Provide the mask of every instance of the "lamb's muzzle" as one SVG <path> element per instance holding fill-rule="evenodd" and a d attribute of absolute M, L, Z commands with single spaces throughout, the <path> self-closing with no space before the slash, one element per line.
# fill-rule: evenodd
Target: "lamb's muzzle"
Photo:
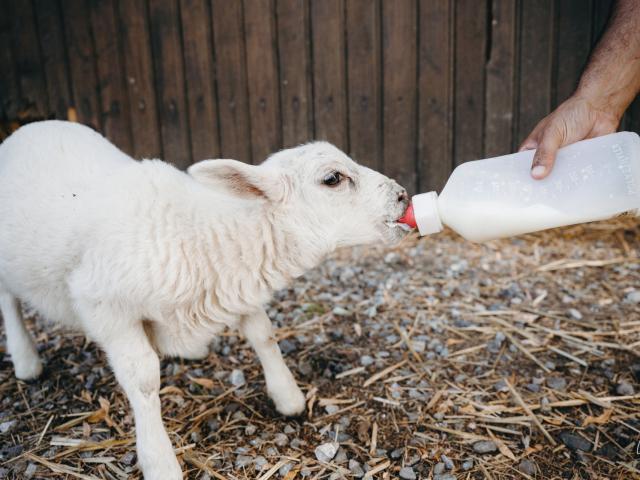
<path fill-rule="evenodd" d="M 263 307 L 274 291 L 319 262 L 337 247 L 365 243 L 397 241 L 407 233 L 391 226 L 404 212 L 409 201 L 403 188 L 381 174 L 359 165 L 329 143 L 318 142 L 279 152 L 257 167 L 230 160 L 207 160 L 195 164 L 185 173 L 157 160 L 134 161 L 90 128 L 66 122 L 48 121 L 23 126 L 0 146 L 0 304 L 17 377 L 27 379 L 39 375 L 43 366 L 22 320 L 17 299 L 27 302 L 47 319 L 82 331 L 105 350 L 116 377 L 128 397 L 135 415 L 138 458 L 146 479 L 181 480 L 182 474 L 161 419 L 159 354 L 191 358 L 204 357 L 214 336 L 226 327 L 240 329 L 255 350 L 264 370 L 267 389 L 279 412 L 290 416 L 302 412 L 306 401 L 283 360 Z"/>

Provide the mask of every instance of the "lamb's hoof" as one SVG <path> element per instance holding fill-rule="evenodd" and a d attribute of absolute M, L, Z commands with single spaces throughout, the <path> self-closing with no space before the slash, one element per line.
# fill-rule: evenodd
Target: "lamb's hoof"
<path fill-rule="evenodd" d="M 144 480 L 183 480 L 183 475 L 180 466 L 175 456 L 172 451 L 171 455 L 156 458 L 154 462 L 141 462 L 141 466 L 144 476 Z"/>
<path fill-rule="evenodd" d="M 39 357 L 36 355 L 31 358 L 27 359 L 22 359 L 18 362 L 14 361 L 15 376 L 19 379 L 25 381 L 31 380 L 35 379 L 41 375 L 43 368 L 42 362 Z"/>
<path fill-rule="evenodd" d="M 283 415 L 288 416 L 297 416 L 301 414 L 305 411 L 306 405 L 304 394 L 296 386 L 295 390 L 283 391 L 270 395 L 274 402 L 276 407 L 276 410 Z"/>

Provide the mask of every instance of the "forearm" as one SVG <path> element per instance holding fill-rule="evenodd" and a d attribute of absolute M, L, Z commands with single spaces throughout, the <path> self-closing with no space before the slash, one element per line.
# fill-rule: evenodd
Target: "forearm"
<path fill-rule="evenodd" d="M 633 100 L 640 90 L 640 0 L 617 0 L 612 15 L 606 30 L 591 56 L 579 83 L 576 95 L 593 103 L 595 108 L 605 111 L 615 116 L 618 121 L 628 106 Z"/>

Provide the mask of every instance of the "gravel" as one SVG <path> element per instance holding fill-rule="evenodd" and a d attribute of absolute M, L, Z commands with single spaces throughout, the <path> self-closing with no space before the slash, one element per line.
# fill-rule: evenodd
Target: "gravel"
<path fill-rule="evenodd" d="M 624 381 L 617 384 L 616 388 L 616 392 L 618 395 L 625 396 L 630 396 L 635 394 L 635 392 L 634 387 L 630 384 Z M 1 424 L 0 427 L 1 429 Z"/>
<path fill-rule="evenodd" d="M 547 386 L 552 389 L 560 391 L 564 391 L 566 389 L 567 383 L 566 379 L 562 377 L 549 377 L 546 381 Z"/>
<path fill-rule="evenodd" d="M 415 472 L 412 467 L 403 467 L 400 471 L 399 473 L 399 477 L 404 480 L 415 480 L 417 477 Z"/>
<path fill-rule="evenodd" d="M 578 450 L 586 452 L 590 451 L 592 447 L 591 443 L 587 440 L 581 436 L 566 431 L 562 431 L 560 435 L 560 439 L 569 449 L 574 450 Z"/>
<path fill-rule="evenodd" d="M 238 369 L 233 369 L 229 376 L 229 382 L 234 386 L 239 387 L 245 385 L 246 382 L 245 377 L 243 371 Z"/>
<path fill-rule="evenodd" d="M 536 463 L 528 459 L 524 459 L 519 463 L 518 468 L 518 470 L 523 473 L 530 476 L 535 476 L 537 471 Z"/>
<path fill-rule="evenodd" d="M 473 444 L 473 450 L 477 453 L 483 454 L 497 451 L 497 445 L 492 441 L 478 441 Z"/>
<path fill-rule="evenodd" d="M 319 462 L 327 463 L 330 462 L 335 456 L 339 448 L 339 444 L 334 442 L 329 442 L 319 445 L 315 450 L 315 455 Z"/>

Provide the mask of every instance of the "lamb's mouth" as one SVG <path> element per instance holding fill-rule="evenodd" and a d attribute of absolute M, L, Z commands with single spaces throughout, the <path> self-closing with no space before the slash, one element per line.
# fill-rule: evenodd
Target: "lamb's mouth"
<path fill-rule="evenodd" d="M 402 230 L 405 232 L 410 232 L 414 230 L 408 225 L 404 223 L 400 223 L 396 221 L 386 221 L 385 223 L 388 227 L 392 229 L 396 229 L 397 228 Z"/>

